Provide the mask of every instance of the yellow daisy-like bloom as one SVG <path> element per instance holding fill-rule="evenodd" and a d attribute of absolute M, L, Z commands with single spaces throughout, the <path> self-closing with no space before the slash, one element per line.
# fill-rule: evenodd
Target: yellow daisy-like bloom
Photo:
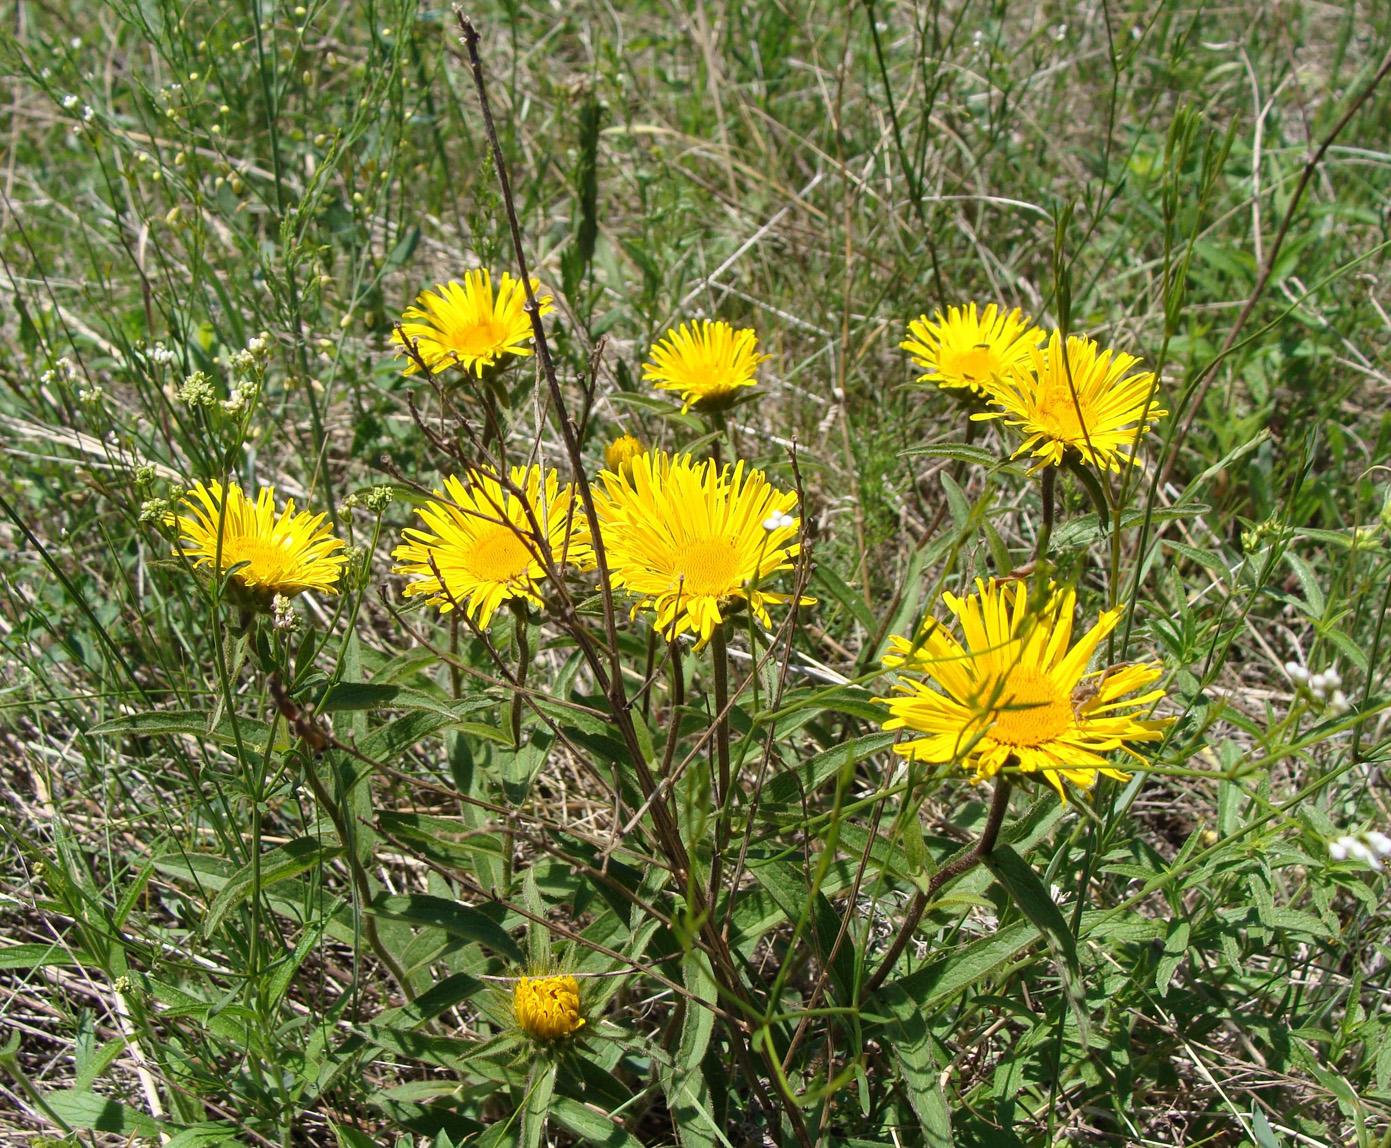
<path fill-rule="evenodd" d="M 713 411 L 728 407 L 741 388 L 754 386 L 756 366 L 771 356 L 757 352 L 757 337 L 752 329 L 735 330 L 723 321 L 696 320 L 667 333 L 651 350 L 650 361 L 644 364 L 643 377 L 659 390 L 678 392 L 683 401 L 683 413 L 693 408 Z"/>
<path fill-rule="evenodd" d="M 610 471 L 621 474 L 631 470 L 630 464 L 636 458 L 645 453 L 647 449 L 639 439 L 629 434 L 624 434 L 607 445 L 605 449 L 605 468 Z"/>
<path fill-rule="evenodd" d="M 393 571 L 416 579 L 404 588 L 406 597 L 424 596 L 444 614 L 461 605 L 480 627 L 486 628 L 498 607 L 506 600 L 517 599 L 541 605 L 540 586 L 548 566 L 584 561 L 584 546 L 574 537 L 573 487 L 560 485 L 556 471 L 533 466 L 511 468 L 510 482 L 524 497 L 505 491 L 495 474 L 470 469 L 466 483 L 451 475 L 444 480 L 444 490 L 417 511 L 424 528 L 407 528 L 392 556 L 398 562 Z"/>
<path fill-rule="evenodd" d="M 525 310 L 526 292 L 521 280 L 503 272 L 495 296 L 490 274 L 485 268 L 466 272 L 463 282 L 453 281 L 419 293 L 415 305 L 404 312 L 402 325 L 393 332 L 393 340 L 403 349 L 412 344 L 432 373 L 455 364 L 479 376 L 505 355 L 531 356 L 532 325 Z M 553 311 L 552 296 L 539 294 L 539 282 L 533 278 L 531 282 L 542 316 Z M 419 367 L 412 357 L 404 373 L 409 375 L 418 371 Z"/>
<path fill-rule="evenodd" d="M 1027 364 L 1031 350 L 1043 340 L 1043 334 L 1018 308 L 1005 312 L 992 302 L 978 315 L 975 302 L 961 307 L 949 307 L 945 317 L 938 310 L 930 321 L 925 314 L 909 323 L 908 338 L 900 346 L 924 372 L 916 381 L 933 382 L 944 389 L 965 388 L 976 394 L 986 394 L 993 380 Z"/>
<path fill-rule="evenodd" d="M 799 551 L 799 519 L 793 516 L 797 495 L 771 487 L 761 470 L 746 471 L 743 461 L 718 469 L 713 461 L 697 462 L 687 455 L 672 458 L 664 452 L 650 452 L 633 459 L 628 473 L 603 472 L 594 495 L 612 585 L 641 596 L 634 610 L 653 608 L 657 629 L 670 639 L 688 631 L 698 635 L 698 647 L 707 643 L 733 603 L 745 602 L 762 624 L 771 625 L 766 606 L 787 602 L 788 595 L 766 591 L 761 585 L 775 573 L 789 569 Z"/>
<path fill-rule="evenodd" d="M 535 978 L 521 977 L 515 985 L 513 999 L 514 1015 L 519 1028 L 527 1035 L 538 1040 L 553 1040 L 571 1035 L 587 1023 L 580 1013 L 579 988 L 576 978 L 568 975 Z"/>
<path fill-rule="evenodd" d="M 1066 801 L 1062 780 L 1089 789 L 1098 774 L 1125 779 L 1105 756 L 1118 749 L 1143 762 L 1128 743 L 1159 740 L 1173 719 L 1141 719 L 1135 713 L 1164 697 L 1162 689 L 1129 696 L 1158 679 L 1163 671 L 1157 663 L 1128 663 L 1088 672 L 1086 668 L 1100 641 L 1116 627 L 1124 608 L 1104 611 L 1096 624 L 1071 646 L 1075 592 L 1052 586 L 1042 610 L 1031 610 L 1028 584 L 977 581 L 977 593 L 963 598 L 947 593 L 943 600 L 960 624 L 964 645 L 935 620 L 929 620 L 917 642 L 894 635 L 883 665 L 899 672 L 895 697 L 874 699 L 890 708 L 885 730 L 907 729 L 926 736 L 896 744 L 896 752 L 911 759 L 938 764 L 956 763 L 982 781 L 1009 764 L 1026 773 L 1040 773 Z M 934 680 L 940 690 L 909 674 Z"/>
<path fill-rule="evenodd" d="M 1068 336 L 1065 347 L 1061 332 L 1053 331 L 1045 347 L 1032 349 L 1028 366 L 997 380 L 990 389 L 990 398 L 1001 410 L 972 415 L 976 419 L 1004 418 L 1008 425 L 1022 427 L 1027 439 L 1013 457 L 1031 452 L 1038 460 L 1030 474 L 1050 465 L 1059 465 L 1070 448 L 1096 468 L 1117 471 L 1134 461 L 1130 453 L 1133 442 L 1150 429 L 1151 422 L 1167 414 L 1154 400 L 1155 374 L 1146 371 L 1129 373 L 1140 360 L 1135 356 L 1111 349 L 1101 350 L 1095 340 L 1082 336 Z"/>
<path fill-rule="evenodd" d="M 260 487 L 253 503 L 235 482 L 224 486 L 216 481 L 209 484 L 199 482 L 182 498 L 181 509 L 169 514 L 165 522 L 182 532 L 177 544 L 182 554 L 193 559 L 196 568 L 218 566 L 219 572 L 233 571 L 232 578 L 247 589 L 268 595 L 294 596 L 308 589 L 334 593 L 346 559 L 341 552 L 345 544 L 325 524 L 326 515 L 294 510 L 294 499 L 287 499 L 284 509 L 277 518 L 273 486 Z"/>

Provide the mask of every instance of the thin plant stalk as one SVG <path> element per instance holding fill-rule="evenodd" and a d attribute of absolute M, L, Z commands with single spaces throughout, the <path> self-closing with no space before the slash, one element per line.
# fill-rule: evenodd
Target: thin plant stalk
<path fill-rule="evenodd" d="M 980 837 L 972 847 L 946 863 L 930 877 L 927 888 L 915 896 L 897 936 L 875 972 L 865 984 L 859 995 L 862 1002 L 879 988 L 892 970 L 909 941 L 931 900 L 943 886 L 971 869 L 993 851 L 1009 804 L 1011 785 L 1007 776 L 1001 774 L 998 778 L 984 828 Z"/>

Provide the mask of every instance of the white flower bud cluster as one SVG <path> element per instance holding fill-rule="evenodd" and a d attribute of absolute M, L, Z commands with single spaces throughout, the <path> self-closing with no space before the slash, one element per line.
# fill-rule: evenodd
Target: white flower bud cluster
<path fill-rule="evenodd" d="M 1331 667 L 1321 672 L 1310 673 L 1305 667 L 1294 661 L 1284 663 L 1283 669 L 1291 681 L 1298 687 L 1304 687 L 1335 716 L 1348 712 L 1352 705 L 1342 688 L 1342 680 L 1337 671 Z"/>
<path fill-rule="evenodd" d="M 1335 861 L 1351 859 L 1361 862 L 1376 871 L 1381 871 L 1383 867 L 1382 859 L 1391 855 L 1391 837 L 1378 831 L 1372 830 L 1357 834 L 1345 835 L 1330 842 L 1328 847 L 1330 858 Z"/>
<path fill-rule="evenodd" d="M 239 417 L 251 404 L 258 392 L 258 385 L 253 379 L 244 379 L 238 382 L 230 398 L 221 402 L 222 411 L 232 417 Z"/>
<path fill-rule="evenodd" d="M 53 368 L 42 373 L 39 380 L 45 387 L 55 383 L 72 382 L 77 378 L 77 372 L 72 360 L 64 356 L 56 360 Z"/>
<path fill-rule="evenodd" d="M 178 354 L 161 342 L 156 342 L 148 351 L 148 356 L 151 362 L 163 366 L 173 365 L 179 362 Z"/>

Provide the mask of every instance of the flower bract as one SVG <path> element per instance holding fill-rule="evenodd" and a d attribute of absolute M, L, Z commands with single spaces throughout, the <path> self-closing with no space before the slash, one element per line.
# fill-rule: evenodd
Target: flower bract
<path fill-rule="evenodd" d="M 649 361 L 644 364 L 643 377 L 658 389 L 678 393 L 683 401 L 683 413 L 694 407 L 701 410 L 718 410 L 728 405 L 740 389 L 754 386 L 756 367 L 770 356 L 757 352 L 757 337 L 752 329 L 735 330 L 726 322 L 699 320 L 680 324 L 680 328 L 669 332 L 652 347 Z"/>
<path fill-rule="evenodd" d="M 568 975 L 542 977 L 521 977 L 515 985 L 513 997 L 514 1016 L 518 1026 L 526 1035 L 538 1040 L 553 1040 L 571 1035 L 587 1023 L 580 1012 L 579 987 L 575 977 Z"/>
<path fill-rule="evenodd" d="M 277 517 L 273 487 L 260 487 L 253 503 L 237 484 L 206 483 L 198 482 L 166 521 L 180 531 L 179 551 L 193 559 L 195 567 L 217 567 L 219 572 L 233 571 L 232 578 L 248 590 L 290 597 L 310 589 L 334 593 L 344 565 L 343 542 L 332 534 L 324 515 L 295 510 L 293 499 L 288 499 L 282 512 Z"/>
<path fill-rule="evenodd" d="M 934 382 L 943 389 L 965 388 L 976 394 L 985 394 L 992 381 L 1027 363 L 1031 350 L 1042 341 L 1043 333 L 1017 308 L 1007 312 L 991 302 L 979 314 L 975 302 L 961 307 L 948 307 L 945 318 L 939 310 L 930 320 L 925 314 L 909 324 L 908 339 L 899 346 L 908 351 L 913 362 L 924 371 L 917 382 Z"/>
<path fill-rule="evenodd" d="M 990 388 L 990 400 L 1001 409 L 972 416 L 977 419 L 1004 418 L 1007 424 L 1021 428 L 1026 438 L 1013 457 L 1031 453 L 1038 460 L 1030 473 L 1061 463 L 1069 449 L 1098 469 L 1118 471 L 1132 462 L 1131 447 L 1149 429 L 1152 421 L 1167 414 L 1153 398 L 1156 380 L 1153 372 L 1131 370 L 1140 362 L 1136 356 L 1110 349 L 1102 350 L 1094 340 L 1083 336 L 1063 336 L 1054 330 L 1045 347 L 1032 349 L 1027 366 L 997 380 Z"/>
<path fill-rule="evenodd" d="M 1162 676 L 1159 664 L 1128 663 L 1090 671 L 1087 666 L 1101 640 L 1116 627 L 1124 608 L 1103 611 L 1096 624 L 1072 645 L 1075 592 L 1051 585 L 1042 603 L 1032 602 L 1028 583 L 977 582 L 976 593 L 963 598 L 947 593 L 943 601 L 959 623 L 962 641 L 936 620 L 929 621 L 916 642 L 894 635 L 883 664 L 897 671 L 896 695 L 875 700 L 890 708 L 884 729 L 910 731 L 918 736 L 894 746 L 901 756 L 934 764 L 957 764 L 978 780 L 989 778 L 1006 766 L 1041 775 L 1066 801 L 1063 779 L 1089 789 L 1098 774 L 1124 779 L 1127 775 L 1113 767 L 1107 755 L 1120 750 L 1143 762 L 1130 743 L 1159 740 L 1171 720 L 1138 717 L 1164 695 L 1162 690 L 1141 691 Z"/>
<path fill-rule="evenodd" d="M 485 268 L 467 272 L 462 282 L 454 281 L 420 293 L 414 306 L 407 309 L 393 339 L 403 351 L 411 344 L 432 373 L 456 365 L 479 376 L 506 355 L 531 356 L 532 324 L 525 310 L 526 294 L 522 281 L 503 272 L 495 293 L 490 274 Z M 552 296 L 539 294 L 539 283 L 532 278 L 531 287 L 543 316 L 553 311 Z M 408 375 L 419 371 L 419 365 L 412 356 L 404 373 Z"/>
<path fill-rule="evenodd" d="M 712 461 L 697 462 L 685 455 L 675 457 L 653 451 L 632 459 L 628 473 L 603 472 L 595 492 L 595 507 L 605 545 L 607 567 L 614 586 L 640 596 L 635 610 L 653 609 L 657 628 L 669 639 L 691 631 L 703 646 L 734 604 L 745 601 L 762 624 L 770 625 L 767 605 L 787 602 L 789 596 L 764 589 L 765 580 L 790 568 L 799 551 L 799 519 L 791 516 L 797 501 L 795 492 L 777 490 L 759 470 L 746 470 L 743 461 L 720 468 Z"/>
<path fill-rule="evenodd" d="M 540 586 L 549 568 L 582 560 L 581 545 L 574 536 L 573 487 L 560 484 L 556 471 L 533 466 L 510 469 L 511 490 L 505 490 L 498 478 L 487 471 L 469 470 L 466 482 L 452 475 L 444 479 L 444 490 L 417 510 L 422 526 L 404 530 L 403 542 L 393 551 L 394 571 L 412 579 L 405 589 L 406 596 L 424 596 L 444 613 L 460 606 L 481 627 L 486 627 L 501 603 L 514 598 L 541 605 Z"/>

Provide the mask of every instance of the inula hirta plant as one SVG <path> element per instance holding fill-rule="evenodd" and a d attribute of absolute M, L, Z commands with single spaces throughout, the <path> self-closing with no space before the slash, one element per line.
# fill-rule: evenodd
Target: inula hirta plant
<path fill-rule="evenodd" d="M 1027 365 L 1031 351 L 1043 340 L 1043 333 L 1017 308 L 1007 312 L 991 302 L 978 314 L 976 303 L 969 303 L 962 307 L 948 307 L 945 318 L 939 310 L 930 320 L 925 314 L 910 322 L 907 340 L 900 345 L 923 372 L 916 381 L 935 384 L 944 389 L 963 389 L 974 395 L 986 395 L 991 382 Z"/>
<path fill-rule="evenodd" d="M 408 375 L 419 371 L 421 361 L 433 373 L 455 365 L 478 376 L 506 356 L 531 356 L 533 332 L 525 307 L 526 293 L 522 281 L 503 272 L 495 295 L 489 270 L 483 269 L 466 272 L 462 283 L 454 281 L 420 293 L 416 306 L 407 309 L 392 336 L 402 353 L 414 349 L 404 373 Z M 541 295 L 538 281 L 530 280 L 542 316 L 554 310 L 550 294 Z"/>
<path fill-rule="evenodd" d="M 219 573 L 230 571 L 235 582 L 268 602 L 275 593 L 288 597 L 312 590 L 335 593 L 345 561 L 342 541 L 334 536 L 323 515 L 295 510 L 294 499 L 288 499 L 281 514 L 276 513 L 273 486 L 260 487 L 253 503 L 237 484 L 197 483 L 183 498 L 180 505 L 166 520 L 179 531 L 178 551 L 193 560 L 195 568 L 216 568 Z"/>
<path fill-rule="evenodd" d="M 732 404 L 742 389 L 754 386 L 756 368 L 770 356 L 758 352 L 756 333 L 751 329 L 736 330 L 723 321 L 696 320 L 684 323 L 676 330 L 669 332 L 652 347 L 649 361 L 643 366 L 643 377 L 657 389 L 677 393 L 683 401 L 682 410 L 718 411 Z"/>
<path fill-rule="evenodd" d="M 405 590 L 406 597 L 423 596 L 444 613 L 461 607 L 479 627 L 486 627 L 501 603 L 514 599 L 542 606 L 541 583 L 566 563 L 583 563 L 588 549 L 575 535 L 576 516 L 572 510 L 573 486 L 561 484 L 555 470 L 532 465 L 512 467 L 507 488 L 491 473 L 482 469 L 469 470 L 465 481 L 453 476 L 446 477 L 443 490 L 417 510 L 423 526 L 404 530 L 404 542 L 393 551 L 394 571 L 411 579 Z"/>
<path fill-rule="evenodd" d="M 790 568 L 799 552 L 799 519 L 791 515 L 797 503 L 796 492 L 779 490 L 768 482 L 762 470 L 748 469 L 742 461 L 722 467 L 684 455 L 649 452 L 632 459 L 628 470 L 603 472 L 593 494 L 612 584 L 641 598 L 634 610 L 652 609 L 657 629 L 669 639 L 690 631 L 703 646 L 736 605 L 746 604 L 760 622 L 769 626 L 768 605 L 786 603 L 789 595 L 763 588 L 766 580 Z"/>
<path fill-rule="evenodd" d="M 1108 610 L 1072 645 L 1076 592 L 1051 585 L 1041 602 L 1033 602 L 1028 582 L 977 581 L 977 592 L 963 598 L 947 592 L 942 599 L 959 624 L 961 640 L 935 619 L 929 619 L 916 640 L 892 635 L 883 665 L 896 672 L 896 695 L 877 699 L 891 711 L 883 728 L 921 735 L 896 744 L 895 751 L 908 758 L 938 765 L 957 764 L 979 782 L 1007 768 L 1041 776 L 1066 800 L 1063 781 L 1089 789 L 1099 773 L 1124 780 L 1127 775 L 1114 767 L 1108 755 L 1119 750 L 1144 763 L 1131 744 L 1159 740 L 1171 721 L 1143 717 L 1164 695 L 1161 689 L 1136 694 L 1162 676 L 1158 663 L 1129 663 L 1090 671 L 1087 667 L 1100 642 L 1117 626 L 1124 609 Z"/>

